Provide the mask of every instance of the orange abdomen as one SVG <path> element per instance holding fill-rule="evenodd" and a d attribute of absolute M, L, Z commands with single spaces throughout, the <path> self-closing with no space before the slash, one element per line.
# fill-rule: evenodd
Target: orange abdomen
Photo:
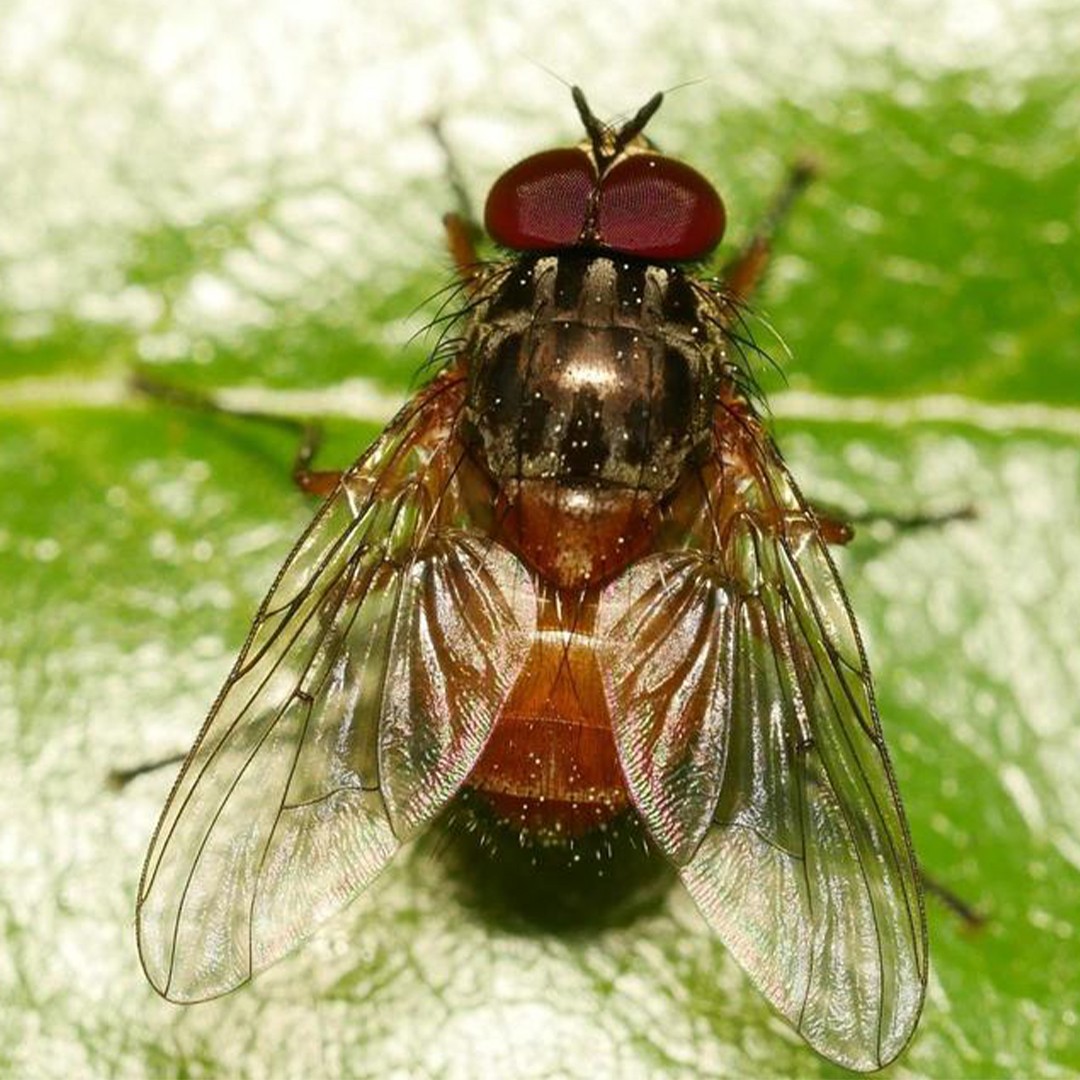
<path fill-rule="evenodd" d="M 496 722 L 493 733 L 469 781 L 506 823 L 550 839 L 578 836 L 601 825 L 628 806 L 628 797 L 617 757 L 596 651 L 596 639 L 586 633 L 557 630 L 538 630 L 531 653 Z"/>

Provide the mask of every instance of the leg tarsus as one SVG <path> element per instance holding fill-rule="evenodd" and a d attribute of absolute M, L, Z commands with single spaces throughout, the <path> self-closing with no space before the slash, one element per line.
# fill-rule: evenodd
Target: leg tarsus
<path fill-rule="evenodd" d="M 143 763 L 137 766 L 121 769 L 110 770 L 109 777 L 109 786 L 119 791 L 139 776 L 178 764 L 186 758 L 187 753 L 176 753 L 163 758 Z"/>
<path fill-rule="evenodd" d="M 141 369 L 136 369 L 129 375 L 128 384 L 133 392 L 158 400 L 175 407 L 210 413 L 222 413 L 226 411 L 210 394 L 175 385 L 160 379 Z"/>
<path fill-rule="evenodd" d="M 976 519 L 978 515 L 976 507 L 971 504 L 963 504 L 944 511 L 899 514 L 876 511 L 867 511 L 851 516 L 850 520 L 853 526 L 858 525 L 874 526 L 883 525 L 898 533 L 927 528 L 937 528 L 955 522 L 970 521 Z"/>
<path fill-rule="evenodd" d="M 444 168 L 449 186 L 453 194 L 456 206 L 455 216 L 463 220 L 471 236 L 477 236 L 481 231 L 474 213 L 464 176 L 458 165 L 456 156 L 443 129 L 441 117 L 436 117 L 428 121 L 428 126 L 444 157 Z"/>
<path fill-rule="evenodd" d="M 232 408 L 220 403 L 212 394 L 176 385 L 160 379 L 140 369 L 136 369 L 130 377 L 129 384 L 135 392 L 179 408 L 222 416 L 255 421 L 282 429 L 303 434 L 307 423 L 294 417 L 256 411 Z"/>
<path fill-rule="evenodd" d="M 986 923 L 988 918 L 938 880 L 927 873 L 924 868 L 920 868 L 920 875 L 925 892 L 939 900 L 971 930 L 980 930 Z"/>
<path fill-rule="evenodd" d="M 294 417 L 248 410 L 232 409 L 220 404 L 212 395 L 166 382 L 140 370 L 135 370 L 130 377 L 130 385 L 136 392 L 166 403 L 171 406 L 215 415 L 257 422 L 291 432 L 299 436 L 300 442 L 292 467 L 292 481 L 305 493 L 323 497 L 333 492 L 341 476 L 341 471 L 312 470 L 311 466 L 322 440 L 321 425 Z"/>
<path fill-rule="evenodd" d="M 856 522 L 870 524 L 882 522 L 899 531 L 914 529 L 935 528 L 955 522 L 973 522 L 979 513 L 971 503 L 967 502 L 950 510 L 943 510 L 933 513 L 925 512 L 917 514 L 884 514 L 871 511 L 854 518 Z"/>

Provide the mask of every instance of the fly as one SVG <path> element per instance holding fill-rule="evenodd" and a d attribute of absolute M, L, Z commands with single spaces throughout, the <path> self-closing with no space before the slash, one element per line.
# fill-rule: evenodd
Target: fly
<path fill-rule="evenodd" d="M 526 833 L 562 843 L 631 812 L 671 863 L 707 921 L 769 1001 L 819 1053 L 853 1069 L 875 1070 L 895 1059 L 911 1037 L 924 999 L 928 955 L 921 885 L 877 713 L 864 648 L 827 545 L 844 532 L 807 505 L 758 415 L 744 350 L 742 308 L 767 259 L 766 236 L 752 243 L 718 281 L 697 274 L 724 235 L 725 206 L 710 181 L 688 165 L 658 152 L 642 133 L 663 99 L 658 93 L 622 127 L 602 125 L 574 89 L 586 140 L 526 158 L 501 175 L 488 194 L 484 224 L 503 257 L 478 263 L 465 221 L 447 220 L 466 299 L 452 356 L 340 479 L 281 571 L 170 795 L 148 852 L 138 895 L 139 954 L 152 985 L 170 1001 L 193 1002 L 226 993 L 279 959 L 371 882 L 399 850 L 465 791 Z"/>

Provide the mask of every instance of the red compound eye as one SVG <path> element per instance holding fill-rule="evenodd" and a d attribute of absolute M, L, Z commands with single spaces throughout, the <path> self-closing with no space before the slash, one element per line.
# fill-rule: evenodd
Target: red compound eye
<path fill-rule="evenodd" d="M 633 155 L 615 165 L 602 182 L 598 221 L 601 240 L 604 246 L 635 256 L 665 260 L 686 260 L 704 257 L 719 243 L 724 231 L 726 215 L 721 199 L 707 179 L 686 164 L 660 155 L 642 153 Z"/>
<path fill-rule="evenodd" d="M 485 205 L 485 228 L 496 242 L 517 250 L 545 250 L 572 246 L 578 241 L 585 222 L 589 200 L 596 184 L 596 173 L 589 155 L 581 149 L 555 149 L 530 156 L 509 169 L 492 186 Z"/>

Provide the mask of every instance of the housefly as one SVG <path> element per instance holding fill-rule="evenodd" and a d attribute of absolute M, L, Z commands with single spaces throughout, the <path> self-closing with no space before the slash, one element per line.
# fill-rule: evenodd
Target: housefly
<path fill-rule="evenodd" d="M 484 225 L 503 257 L 479 263 L 465 218 L 446 219 L 464 297 L 441 369 L 334 486 L 282 569 L 171 793 L 151 843 L 138 893 L 138 945 L 148 979 L 166 999 L 187 1003 L 226 993 L 277 960 L 376 878 L 398 850 L 465 792 L 525 834 L 569 842 L 629 812 L 673 866 L 704 917 L 767 999 L 818 1052 L 853 1069 L 875 1070 L 894 1059 L 912 1036 L 925 994 L 927 943 L 920 881 L 877 713 L 864 648 L 826 543 L 843 532 L 805 502 L 760 418 L 745 348 L 744 302 L 766 261 L 766 230 L 714 280 L 695 274 L 723 235 L 726 210 L 713 185 L 687 164 L 658 152 L 642 133 L 663 99 L 659 93 L 622 126 L 604 126 L 573 90 L 587 136 L 578 146 L 544 151 L 513 165 L 489 190 Z"/>

